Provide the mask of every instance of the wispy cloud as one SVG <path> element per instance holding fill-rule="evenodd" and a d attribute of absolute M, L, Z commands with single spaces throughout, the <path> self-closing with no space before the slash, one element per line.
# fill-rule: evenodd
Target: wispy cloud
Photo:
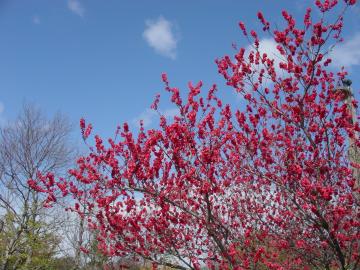
<path fill-rule="evenodd" d="M 81 3 L 77 0 L 68 0 L 68 6 L 69 10 L 73 12 L 75 14 L 81 17 L 83 17 L 85 14 L 85 9 Z"/>
<path fill-rule="evenodd" d="M 32 18 L 32 22 L 37 25 L 41 23 L 40 18 L 36 15 L 35 14 Z"/>
<path fill-rule="evenodd" d="M 4 115 L 5 108 L 4 104 L 0 101 L 0 126 L 2 126 L 6 123 L 6 119 Z"/>
<path fill-rule="evenodd" d="M 143 33 L 143 38 L 145 39 L 149 46 L 153 48 L 159 54 L 172 59 L 176 59 L 176 52 L 178 40 L 174 32 L 174 28 L 172 23 L 164 18 L 165 17 L 160 16 L 157 20 L 146 20 L 146 28 Z"/>
<path fill-rule="evenodd" d="M 144 127 L 148 127 L 152 125 L 157 118 L 159 117 L 157 112 L 151 109 L 147 109 L 131 121 L 133 125 L 138 126 L 140 126 L 140 122 L 141 120 L 143 121 L 143 125 Z M 163 111 L 159 111 L 160 114 L 164 116 L 167 120 L 170 120 L 174 118 L 172 117 L 179 115 L 179 111 L 178 108 L 172 108 Z"/>
<path fill-rule="evenodd" d="M 157 114 L 156 111 L 149 109 L 147 109 L 138 116 L 132 120 L 133 125 L 139 126 L 140 125 L 140 121 L 143 121 L 143 126 L 146 127 L 150 126 L 152 124 L 153 120 Z"/>
<path fill-rule="evenodd" d="M 1 101 L 0 103 L 0 115 L 3 114 L 3 113 L 5 109 L 5 107 L 3 103 Z"/>
<path fill-rule="evenodd" d="M 360 32 L 353 34 L 352 37 L 335 47 L 331 53 L 330 54 L 330 58 L 332 58 L 332 65 L 338 67 L 352 68 L 353 66 L 360 65 Z"/>
<path fill-rule="evenodd" d="M 171 108 L 173 109 L 168 109 L 164 111 L 160 111 L 160 115 L 161 113 L 165 118 L 170 119 L 174 118 L 175 116 L 179 116 L 180 114 L 179 109 L 177 108 Z"/>

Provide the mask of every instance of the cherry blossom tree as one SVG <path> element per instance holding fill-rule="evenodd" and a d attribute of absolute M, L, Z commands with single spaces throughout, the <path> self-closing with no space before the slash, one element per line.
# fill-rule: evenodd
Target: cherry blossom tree
<path fill-rule="evenodd" d="M 179 89 L 171 86 L 166 75 L 162 75 L 165 86 L 180 113 L 170 121 L 160 114 L 159 128 L 147 130 L 142 126 L 137 133 L 132 133 L 126 123 L 116 131 L 116 137 L 105 142 L 98 136 L 94 136 L 95 144 L 90 154 L 79 159 L 76 168 L 69 171 L 73 179 L 56 178 L 53 174 L 38 174 L 38 178 L 29 180 L 29 184 L 34 190 L 49 194 L 45 204 L 50 205 L 68 195 L 74 198 L 74 205 L 67 207 L 81 216 L 91 229 L 98 231 L 98 248 L 108 257 L 131 257 L 135 260 L 153 261 L 153 266 L 162 265 L 180 269 L 277 269 L 358 269 L 360 244 L 359 187 L 354 171 L 360 167 L 348 154 L 350 142 L 356 147 L 360 146 L 358 135 L 360 128 L 350 109 L 358 104 L 353 98 L 349 104 L 343 103 L 345 92 L 339 89 L 347 74 L 345 70 L 334 71 L 330 68 L 332 47 L 342 41 L 343 15 L 356 1 L 315 1 L 317 12 L 308 7 L 302 23 L 298 23 L 288 12 L 282 11 L 285 27 L 273 29 L 261 11 L 258 16 L 263 29 L 276 43 L 277 52 L 271 55 L 261 51 L 259 34 L 240 23 L 240 28 L 252 46 L 250 50 L 239 48 L 234 56 L 226 56 L 216 61 L 219 71 L 229 86 L 242 96 L 246 106 L 239 108 L 223 103 L 215 85 L 204 95 L 201 82 L 188 85 L 189 90 L 184 100 Z M 85 140 L 91 135 L 91 127 L 82 118 L 80 125 Z M 157 111 L 159 95 L 151 107 Z"/>

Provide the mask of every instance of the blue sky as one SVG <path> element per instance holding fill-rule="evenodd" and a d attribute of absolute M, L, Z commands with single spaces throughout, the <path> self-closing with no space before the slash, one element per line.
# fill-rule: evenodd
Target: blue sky
<path fill-rule="evenodd" d="M 172 85 L 177 86 L 186 91 L 187 82 L 202 80 L 206 87 L 214 83 L 218 83 L 221 95 L 227 100 L 234 100 L 234 94 L 224 85 L 224 81 L 217 73 L 217 68 L 214 62 L 215 58 L 234 53 L 231 45 L 234 41 L 240 46 L 248 46 L 237 26 L 240 20 L 251 26 L 259 25 L 256 15 L 257 10 L 262 10 L 269 21 L 280 24 L 282 20 L 280 16 L 282 9 L 286 9 L 296 16 L 303 15 L 305 7 L 311 4 L 310 0 L 297 0 L 209 1 L 169 1 L 63 0 L 0 0 L 0 109 L 2 122 L 14 119 L 24 101 L 33 102 L 50 115 L 57 111 L 63 112 L 77 125 L 79 118 L 84 117 L 94 125 L 96 133 L 110 137 L 117 125 L 125 121 L 133 123 L 135 119 L 144 118 L 150 126 L 153 115 L 148 109 L 156 93 L 162 93 L 161 110 L 169 115 L 173 114 L 173 106 L 169 103 L 160 78 L 162 72 L 167 72 Z M 346 41 L 337 52 L 338 59 L 347 63 L 350 70 L 350 77 L 355 81 L 360 71 L 360 9 L 355 6 L 347 15 L 344 34 Z M 359 90 L 360 82 L 354 82 L 355 91 Z"/>

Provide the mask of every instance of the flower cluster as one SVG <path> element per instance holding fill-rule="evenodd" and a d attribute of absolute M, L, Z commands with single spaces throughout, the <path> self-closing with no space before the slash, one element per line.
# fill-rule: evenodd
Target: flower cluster
<path fill-rule="evenodd" d="M 99 231 L 98 248 L 104 255 L 113 257 L 130 255 L 152 261 L 155 266 L 164 265 L 179 269 L 201 269 L 204 265 L 211 269 L 300 269 L 310 269 L 314 266 L 320 269 L 356 269 L 359 263 L 360 234 L 359 201 L 359 187 L 354 173 L 360 165 L 349 158 L 348 151 L 349 145 L 360 147 L 358 122 L 353 121 L 349 105 L 343 103 L 343 96 L 336 91 L 336 84 L 347 74 L 342 70 L 336 75 L 326 68 L 331 60 L 326 57 L 329 45 L 341 40 L 342 14 L 332 23 L 312 17 L 311 9 L 307 9 L 302 25 L 298 25 L 293 17 L 285 11 L 281 12 L 287 26 L 271 31 L 270 24 L 259 11 L 258 16 L 264 30 L 272 32 L 277 46 L 279 60 L 260 51 L 258 34 L 252 29 L 253 49 L 247 52 L 242 47 L 233 58 L 226 56 L 216 61 L 219 72 L 230 86 L 243 96 L 247 105 L 241 109 L 233 108 L 218 97 L 216 84 L 204 96 L 201 82 L 195 84 L 189 83 L 187 96 L 183 99 L 178 88 L 171 87 L 166 74 L 161 75 L 173 103 L 179 108 L 180 114 L 171 121 L 160 115 L 160 127 L 145 131 L 143 127 L 137 135 L 131 132 L 127 124 L 117 130 L 118 137 L 104 142 L 99 136 L 95 136 L 95 146 L 89 155 L 78 159 L 76 168 L 69 171 L 72 179 L 55 179 L 52 174 L 38 175 L 37 179 L 28 180 L 34 190 L 48 194 L 47 204 L 58 201 L 61 196 L 71 195 L 75 201 L 71 209 L 88 222 L 90 229 Z M 338 1 L 315 1 L 324 17 L 338 5 Z M 82 118 L 80 125 L 84 140 L 90 135 L 91 128 Z M 244 35 L 248 35 L 244 23 L 239 23 Z M 159 101 L 158 95 L 152 107 L 157 110 Z M 87 215 L 82 211 L 84 207 L 93 214 Z M 345 1 L 347 5 L 353 5 L 356 1 Z"/>

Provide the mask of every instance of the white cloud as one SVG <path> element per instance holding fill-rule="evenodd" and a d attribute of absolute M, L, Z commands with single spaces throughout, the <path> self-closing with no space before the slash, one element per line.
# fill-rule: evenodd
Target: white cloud
<path fill-rule="evenodd" d="M 261 40 L 260 41 L 259 50 L 261 54 L 266 53 L 268 56 L 269 57 L 274 59 L 276 63 L 279 63 L 281 59 L 281 57 L 279 51 L 277 50 L 277 46 L 278 44 L 271 38 L 265 38 Z"/>
<path fill-rule="evenodd" d="M 346 68 L 350 68 L 353 66 L 360 65 L 360 32 L 356 33 L 352 37 L 335 47 L 331 53 L 330 52 L 330 57 L 332 60 L 332 65 L 337 67 L 341 67 L 343 66 Z"/>
<path fill-rule="evenodd" d="M 73 12 L 75 14 L 81 17 L 83 17 L 85 13 L 85 9 L 81 3 L 77 0 L 68 0 L 68 6 L 69 10 Z"/>
<path fill-rule="evenodd" d="M 277 47 L 278 44 L 271 38 L 264 38 L 259 40 L 259 51 L 261 55 L 262 56 L 265 52 L 267 55 L 268 59 L 274 60 L 274 66 L 275 72 L 279 75 L 283 75 L 287 72 L 279 67 L 280 62 L 285 61 L 278 50 Z M 263 78 L 263 82 L 262 86 L 265 87 L 270 87 L 273 83 L 270 78 L 269 79 L 267 75 Z M 250 53 L 250 51 L 255 51 L 253 43 L 252 45 L 248 45 L 245 49 L 245 58 L 246 60 Z M 236 93 L 235 93 L 238 101 L 242 102 L 243 101 L 243 96 Z M 259 69 L 254 63 L 253 68 L 255 69 Z M 264 67 L 260 65 L 260 69 Z"/>
<path fill-rule="evenodd" d="M 176 54 L 177 44 L 178 40 L 173 32 L 173 26 L 171 22 L 160 16 L 157 20 L 146 20 L 146 28 L 143 33 L 143 37 L 146 41 L 150 47 L 152 47 L 155 51 L 161 55 L 174 59 L 176 58 Z"/>
<path fill-rule="evenodd" d="M 0 114 L 2 114 L 4 112 L 5 108 L 4 104 L 1 102 L 0 103 Z"/>
<path fill-rule="evenodd" d="M 332 65 L 337 67 L 341 67 L 350 68 L 357 65 L 360 65 L 360 32 L 353 35 L 348 39 L 334 47 L 329 56 L 332 60 Z M 273 39 L 269 38 L 264 38 L 259 41 L 259 49 L 261 53 L 266 53 L 270 59 L 274 59 L 274 65 L 275 69 L 278 74 L 285 71 L 279 68 L 279 64 L 282 60 L 282 57 L 277 49 L 277 43 Z M 249 45 L 246 49 L 248 53 L 253 47 Z"/>
<path fill-rule="evenodd" d="M 278 50 L 277 51 L 277 46 L 278 44 L 271 38 L 264 38 L 259 41 L 259 52 L 262 54 L 266 53 L 269 59 L 274 59 L 274 67 L 276 72 L 278 73 L 282 71 L 279 67 L 279 64 L 282 60 L 282 58 Z M 253 48 L 250 44 L 246 49 L 246 52 L 249 53 Z"/>
<path fill-rule="evenodd" d="M 5 108 L 4 104 L 0 101 L 0 126 L 3 126 L 5 124 L 6 120 L 6 119 L 3 113 L 4 113 L 5 109 Z"/>
<path fill-rule="evenodd" d="M 41 23 L 40 18 L 36 15 L 34 15 L 32 19 L 32 22 L 35 24 L 40 24 Z"/>
<path fill-rule="evenodd" d="M 143 122 L 143 126 L 145 127 L 148 127 L 152 125 L 154 121 L 155 120 L 159 117 L 158 112 L 155 111 L 151 109 L 147 109 L 131 121 L 133 125 L 140 127 L 140 120 L 144 121 Z M 174 118 L 172 117 L 179 115 L 180 113 L 178 109 L 179 108 L 173 108 L 162 111 L 160 109 L 159 113 L 164 116 L 167 120 L 170 120 Z"/>

